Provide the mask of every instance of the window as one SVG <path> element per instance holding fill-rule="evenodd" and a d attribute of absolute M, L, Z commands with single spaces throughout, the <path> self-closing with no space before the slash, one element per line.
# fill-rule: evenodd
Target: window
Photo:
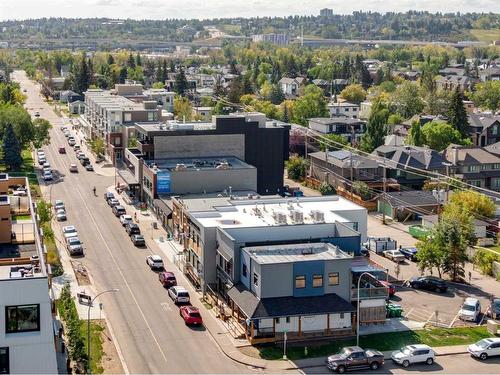
<path fill-rule="evenodd" d="M 340 319 L 344 319 L 344 313 L 340 313 Z"/>
<path fill-rule="evenodd" d="M 475 172 L 479 171 L 479 165 L 471 165 L 469 166 L 468 167 L 468 171 L 471 172 Z"/>
<path fill-rule="evenodd" d="M 290 317 L 286 317 L 286 323 L 290 323 Z"/>
<path fill-rule="evenodd" d="M 477 187 L 481 187 L 482 185 L 482 184 L 481 180 L 469 180 L 468 182 L 469 184 Z"/>
<path fill-rule="evenodd" d="M 242 275 L 245 277 L 247 277 L 247 265 L 245 264 L 243 264 L 242 269 Z"/>
<path fill-rule="evenodd" d="M 339 285 L 339 273 L 337 272 L 332 272 L 334 273 L 329 273 L 328 277 L 328 281 L 330 287 L 331 286 Z"/>
<path fill-rule="evenodd" d="M 131 122 L 132 120 L 132 118 L 131 113 L 125 113 L 124 116 L 124 121 L 127 122 Z"/>
<path fill-rule="evenodd" d="M 301 275 L 300 276 L 296 276 L 295 281 L 295 288 L 299 289 L 304 288 L 305 288 L 306 284 L 306 280 L 305 276 Z"/>
<path fill-rule="evenodd" d="M 497 135 L 498 133 L 498 126 L 493 126 L 492 129 L 492 135 Z"/>
<path fill-rule="evenodd" d="M 275 318 L 275 324 L 280 324 L 280 318 Z"/>
<path fill-rule="evenodd" d="M 5 306 L 6 326 L 6 333 L 26 332 L 33 331 L 40 331 L 40 304 L 34 305 Z"/>
<path fill-rule="evenodd" d="M 253 273 L 253 284 L 256 286 L 258 286 L 259 277 L 257 273 Z"/>
<path fill-rule="evenodd" d="M 148 112 L 147 115 L 148 121 L 154 121 L 155 119 L 154 112 Z"/>
<path fill-rule="evenodd" d="M 324 286 L 323 285 L 323 275 L 322 275 L 316 274 L 318 275 L 313 275 L 313 287 L 315 288 Z"/>
<path fill-rule="evenodd" d="M 7 347 L 1 347 L 0 350 L 0 374 L 8 374 L 10 373 L 9 356 L 9 348 Z"/>

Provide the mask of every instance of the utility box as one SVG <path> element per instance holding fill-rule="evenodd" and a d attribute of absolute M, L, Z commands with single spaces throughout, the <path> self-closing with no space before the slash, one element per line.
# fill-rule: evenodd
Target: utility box
<path fill-rule="evenodd" d="M 374 252 L 378 254 L 381 253 L 386 250 L 397 250 L 397 241 L 392 239 L 389 237 L 382 237 L 380 238 L 371 238 L 367 241 L 366 246 L 369 250 Z"/>
<path fill-rule="evenodd" d="M 487 321 L 487 329 L 490 334 L 495 335 L 498 333 L 498 323 L 495 321 L 491 319 Z"/>

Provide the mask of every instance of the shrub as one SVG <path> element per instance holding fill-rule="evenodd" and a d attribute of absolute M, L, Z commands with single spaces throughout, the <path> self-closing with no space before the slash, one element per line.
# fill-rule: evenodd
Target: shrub
<path fill-rule="evenodd" d="M 291 156 L 286 164 L 287 169 L 288 177 L 293 180 L 300 181 L 304 179 L 306 175 L 307 165 L 307 161 L 303 158 L 296 155 L 295 156 Z"/>
<path fill-rule="evenodd" d="M 336 191 L 334 187 L 326 182 L 322 182 L 320 185 L 319 190 L 322 195 L 332 195 L 336 193 Z"/>
<path fill-rule="evenodd" d="M 483 249 L 479 249 L 474 255 L 473 260 L 474 265 L 478 266 L 482 273 L 486 275 L 493 276 L 493 261 L 499 261 L 500 257 L 492 252 Z"/>
<path fill-rule="evenodd" d="M 353 182 L 353 189 L 354 193 L 360 196 L 363 200 L 367 200 L 371 198 L 371 193 L 370 189 L 366 183 L 362 181 L 357 181 Z"/>

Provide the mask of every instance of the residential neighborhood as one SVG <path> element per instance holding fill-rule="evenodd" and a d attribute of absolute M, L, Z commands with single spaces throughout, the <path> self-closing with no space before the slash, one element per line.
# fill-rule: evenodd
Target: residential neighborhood
<path fill-rule="evenodd" d="M 243 14 L 239 17 L 158 20 L 152 35 L 150 20 L 122 13 L 97 21 L 83 15 L 77 27 L 72 17 L 40 19 L 38 24 L 18 16 L 0 17 L 0 93 L 0 322 L 0 374 L 149 373 L 392 373 L 426 372 L 481 374 L 500 373 L 500 34 L 500 17 L 494 8 L 460 14 L 410 10 L 384 13 L 368 10 L 347 15 L 327 7 L 296 16 L 284 7 L 280 17 Z M 47 44 L 42 35 L 63 25 L 67 28 Z"/>

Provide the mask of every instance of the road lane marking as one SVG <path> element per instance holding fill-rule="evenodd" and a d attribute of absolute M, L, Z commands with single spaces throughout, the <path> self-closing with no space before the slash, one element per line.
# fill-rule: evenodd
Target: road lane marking
<path fill-rule="evenodd" d="M 161 303 L 160 302 L 160 306 L 166 311 L 169 312 L 173 311 L 170 304 L 171 303 L 165 302 Z"/>

